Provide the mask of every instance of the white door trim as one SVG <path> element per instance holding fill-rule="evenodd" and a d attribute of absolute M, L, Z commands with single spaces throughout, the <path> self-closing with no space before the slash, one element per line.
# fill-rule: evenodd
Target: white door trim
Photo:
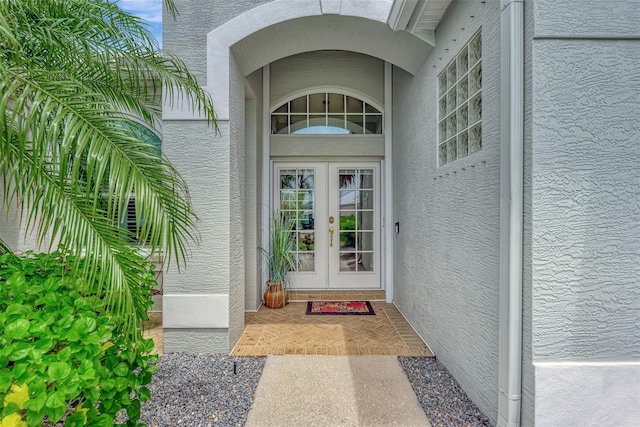
<path fill-rule="evenodd" d="M 296 290 L 333 290 L 384 289 L 383 277 L 384 255 L 382 241 L 381 216 L 382 218 L 381 195 L 383 191 L 381 184 L 381 160 L 359 161 L 341 159 L 316 161 L 304 160 L 295 161 L 285 160 L 271 161 L 271 174 L 269 180 L 272 196 L 269 211 L 273 212 L 280 206 L 280 171 L 289 170 L 313 170 L 314 182 L 313 190 L 314 194 L 314 227 L 308 230 L 298 229 L 302 234 L 313 232 L 315 245 L 314 257 L 314 270 L 291 273 L 289 287 Z M 373 231 L 372 237 L 373 259 L 369 257 L 367 268 L 375 267 L 373 271 L 340 271 L 341 255 L 348 255 L 352 251 L 341 253 L 339 224 L 340 224 L 338 172 L 345 169 L 369 169 L 373 171 L 373 190 L 372 196 L 373 224 L 366 228 Z M 330 248 L 329 227 L 334 226 L 334 246 Z M 366 265 L 368 251 L 365 249 L 362 253 Z M 329 224 L 329 216 L 335 216 L 333 225 Z M 361 209 L 354 207 L 347 212 Z M 354 243 L 353 252 L 357 254 Z M 365 229 L 363 237 L 368 234 Z M 365 189 L 364 193 L 370 192 Z"/>
<path fill-rule="evenodd" d="M 380 161 L 371 162 L 359 161 L 352 161 L 346 162 L 336 161 L 328 163 L 328 215 L 333 216 L 335 220 L 335 227 L 334 246 L 329 248 L 329 269 L 328 284 L 330 290 L 351 289 L 382 289 L 382 251 L 381 236 L 383 232 L 381 228 L 381 208 Z M 371 208 L 373 212 L 373 222 L 371 226 L 373 241 L 371 245 L 373 256 L 368 263 L 360 264 L 360 268 L 369 263 L 369 269 L 373 265 L 373 271 L 341 271 L 343 261 L 341 255 L 348 255 L 349 250 L 342 252 L 340 230 L 341 219 L 340 215 L 341 203 L 339 180 L 339 173 L 341 169 L 373 170 L 373 198 Z M 354 204 L 359 205 L 364 202 L 364 198 L 359 200 L 360 194 L 368 191 L 359 191 L 356 187 L 354 198 Z M 353 216 L 357 216 L 357 211 L 363 212 L 361 207 L 354 206 L 346 209 L 347 213 L 352 212 Z M 364 250 L 362 257 L 371 256 Z M 355 252 L 355 247 L 351 250 Z"/>
<path fill-rule="evenodd" d="M 327 182 L 327 162 L 313 161 L 301 161 L 297 162 L 281 161 L 274 161 L 272 179 L 272 213 L 280 208 L 280 179 L 279 170 L 313 170 L 313 177 L 314 185 L 312 190 L 314 195 L 313 200 L 314 225 L 312 230 L 302 230 L 298 227 L 296 233 L 305 231 L 313 233 L 314 248 L 313 252 L 314 258 L 313 263 L 314 267 L 313 271 L 300 271 L 288 273 L 288 286 L 293 290 L 314 289 L 326 289 L 328 281 L 328 252 L 317 248 L 324 249 L 328 244 L 328 226 L 323 219 L 328 217 L 327 210 L 327 185 L 318 185 Z"/>

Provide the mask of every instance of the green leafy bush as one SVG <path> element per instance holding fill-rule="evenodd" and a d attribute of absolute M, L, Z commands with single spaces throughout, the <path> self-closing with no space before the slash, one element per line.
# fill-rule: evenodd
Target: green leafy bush
<path fill-rule="evenodd" d="M 4 403 L 0 418 L 2 427 L 51 426 L 61 422 L 66 426 L 113 426 L 117 414 L 124 409 L 129 417 L 125 424 L 135 426 L 140 416 L 140 404 L 150 398 L 148 387 L 155 367 L 153 363 L 158 357 L 149 354 L 153 348 L 153 341 L 127 337 L 120 328 L 121 321 L 113 316 L 106 305 L 104 296 L 90 291 L 92 287 L 73 273 L 69 267 L 72 262 L 67 253 L 59 253 L 21 256 L 10 254 L 0 255 L 0 402 Z M 149 286 L 149 304 L 153 278 L 152 267 L 140 257 L 141 281 Z"/>

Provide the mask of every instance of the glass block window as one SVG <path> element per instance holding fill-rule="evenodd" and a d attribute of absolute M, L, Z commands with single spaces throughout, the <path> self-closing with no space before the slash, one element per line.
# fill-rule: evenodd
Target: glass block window
<path fill-rule="evenodd" d="M 438 164 L 441 166 L 478 151 L 482 149 L 482 44 L 481 33 L 479 30 L 439 75 L 438 80 Z"/>
<path fill-rule="evenodd" d="M 308 135 L 312 134 L 339 135 L 366 134 L 382 134 L 382 113 L 375 107 L 360 99 L 344 94 L 323 92 L 304 95 L 289 101 L 274 109 L 271 115 L 271 133 L 282 135 Z"/>

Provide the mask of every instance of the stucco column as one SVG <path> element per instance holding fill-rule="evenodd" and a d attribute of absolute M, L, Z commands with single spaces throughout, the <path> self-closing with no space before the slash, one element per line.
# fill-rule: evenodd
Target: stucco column
<path fill-rule="evenodd" d="M 640 102 L 636 88 L 640 87 L 640 11 L 635 2 L 619 1 L 607 4 L 594 0 L 563 2 L 540 0 L 535 2 L 533 53 L 533 186 L 532 190 L 533 336 L 533 361 L 535 368 L 535 425 L 637 425 L 640 418 L 640 286 L 640 209 L 640 169 L 636 166 L 640 153 Z"/>

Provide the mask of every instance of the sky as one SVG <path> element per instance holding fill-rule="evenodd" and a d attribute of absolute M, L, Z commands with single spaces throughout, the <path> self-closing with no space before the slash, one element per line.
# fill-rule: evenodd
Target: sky
<path fill-rule="evenodd" d="M 150 29 L 162 47 L 162 0 L 119 0 L 118 4 L 120 8 L 130 13 L 138 16 L 147 21 Z"/>

